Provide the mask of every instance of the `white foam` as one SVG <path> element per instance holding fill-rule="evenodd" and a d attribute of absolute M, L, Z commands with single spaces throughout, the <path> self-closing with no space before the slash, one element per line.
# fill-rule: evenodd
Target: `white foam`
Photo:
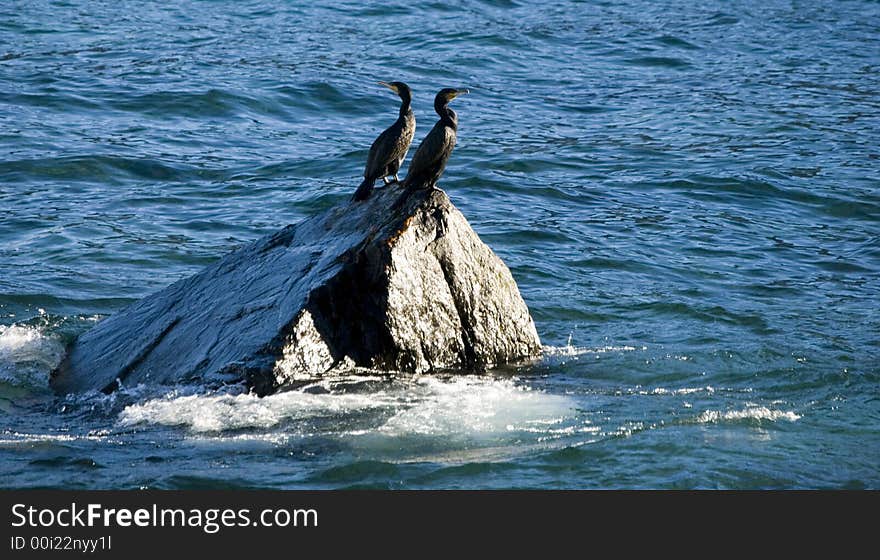
<path fill-rule="evenodd" d="M 334 395 L 330 394 L 314 394 L 299 392 L 284 392 L 260 398 L 250 394 L 189 395 L 181 396 L 172 393 L 164 397 L 128 406 L 119 414 L 119 423 L 123 426 L 131 426 L 139 424 L 153 424 L 173 426 L 183 426 L 194 432 L 217 432 L 247 428 L 270 428 L 288 420 L 304 420 L 324 415 L 351 413 L 394 405 L 397 399 L 382 392 L 369 395 L 349 394 Z"/>
<path fill-rule="evenodd" d="M 335 391 L 332 383 L 327 383 L 328 392 L 315 394 L 301 391 L 279 393 L 262 398 L 247 394 L 179 395 L 174 393 L 127 407 L 119 414 L 118 423 L 122 426 L 151 425 L 181 426 L 197 434 L 218 434 L 232 430 L 279 428 L 290 435 L 307 436 L 323 431 L 323 435 L 380 435 L 384 437 L 425 436 L 460 436 L 477 437 L 489 434 L 507 434 L 514 432 L 567 433 L 563 421 L 574 414 L 574 403 L 566 397 L 551 395 L 531 389 L 514 381 L 471 376 L 461 376 L 446 380 L 432 377 L 419 377 L 385 383 L 380 389 L 361 393 Z M 351 419 L 365 416 L 368 421 L 352 424 Z M 325 422 L 324 428 L 317 421 L 328 418 L 339 421 Z"/>
<path fill-rule="evenodd" d="M 48 380 L 48 372 L 58 364 L 63 356 L 64 350 L 63 344 L 56 337 L 46 334 L 38 327 L 17 325 L 5 326 L 0 325 L 0 380 L 14 384 L 38 384 L 45 385 Z"/>
<path fill-rule="evenodd" d="M 515 383 L 509 380 L 487 380 L 471 377 L 460 377 L 450 380 L 442 380 L 434 378 L 423 378 L 420 382 L 427 394 L 409 407 L 402 408 L 380 428 L 380 432 L 394 436 L 422 435 L 427 436 L 475 436 L 496 434 L 508 432 L 530 432 L 551 433 L 562 428 L 564 420 L 573 415 L 574 403 L 566 397 L 543 393 Z"/>
<path fill-rule="evenodd" d="M 107 432 L 103 431 L 97 431 L 86 434 L 37 434 L 25 433 L 8 430 L 4 430 L 0 436 L 0 446 L 13 446 L 21 444 L 51 442 L 93 441 L 101 441 L 107 438 Z"/>
<path fill-rule="evenodd" d="M 672 396 L 689 395 L 699 393 L 704 393 L 711 395 L 715 393 L 715 389 L 711 386 L 707 386 L 703 387 L 688 387 L 676 389 L 667 389 L 660 386 L 650 390 L 642 390 L 638 391 L 638 395 L 668 395 Z"/>
<path fill-rule="evenodd" d="M 745 408 L 740 410 L 721 411 L 713 410 L 707 410 L 700 414 L 695 420 L 699 423 L 716 423 L 726 421 L 747 421 L 745 420 L 772 421 L 785 420 L 791 422 L 799 420 L 801 416 L 792 411 L 787 411 L 772 409 L 762 406 L 750 405 Z"/>
<path fill-rule="evenodd" d="M 0 325 L 0 359 L 7 361 L 18 361 L 30 358 L 40 349 L 46 339 L 38 329 L 34 327 L 22 326 L 17 325 L 5 326 Z"/>
<path fill-rule="evenodd" d="M 555 346 L 547 345 L 543 346 L 543 356 L 550 359 L 571 357 L 576 358 L 583 355 L 597 355 L 612 353 L 630 352 L 640 350 L 648 350 L 645 346 L 640 347 L 628 346 L 627 345 L 619 346 L 585 347 L 575 346 L 568 344 L 564 346 Z"/>

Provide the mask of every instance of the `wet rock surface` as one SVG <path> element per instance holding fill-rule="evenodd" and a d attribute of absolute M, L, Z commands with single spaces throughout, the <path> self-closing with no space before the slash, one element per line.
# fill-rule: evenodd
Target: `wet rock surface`
<path fill-rule="evenodd" d="M 365 202 L 346 202 L 232 252 L 205 269 L 139 301 L 104 320 L 78 338 L 50 380 L 55 391 L 112 390 L 141 383 L 245 383 L 254 393 L 267 394 L 303 379 L 360 367 L 392 371 L 422 372 L 483 369 L 536 356 L 542 348 L 533 322 L 509 269 L 481 240 L 442 190 L 417 191 L 401 204 L 394 205 L 402 191 L 394 185 L 378 190 Z"/>

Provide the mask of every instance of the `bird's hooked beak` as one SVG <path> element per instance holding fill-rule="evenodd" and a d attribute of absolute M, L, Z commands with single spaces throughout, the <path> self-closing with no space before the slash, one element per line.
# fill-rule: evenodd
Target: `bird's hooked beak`
<path fill-rule="evenodd" d="M 469 89 L 465 88 L 461 88 L 459 89 L 455 89 L 453 93 L 451 93 L 449 98 L 450 100 L 455 98 L 461 95 L 470 94 Z"/>
<path fill-rule="evenodd" d="M 394 92 L 399 94 L 399 91 L 397 87 L 389 83 L 381 81 L 379 81 L 378 84 L 388 88 Z"/>

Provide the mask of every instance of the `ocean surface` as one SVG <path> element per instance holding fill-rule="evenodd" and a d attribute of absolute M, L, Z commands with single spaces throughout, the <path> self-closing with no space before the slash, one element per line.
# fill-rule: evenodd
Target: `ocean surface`
<path fill-rule="evenodd" d="M 880 488 L 880 3 L 864 1 L 491 1 L 273 2 L 261 0 L 164 3 L 12 0 L 0 4 L 0 488 L 540 488 Z M 400 101 L 377 81 L 407 81 L 415 92 L 416 144 L 433 125 L 432 97 L 442 86 L 471 88 L 453 104 L 460 118 L 459 142 L 440 185 L 514 273 L 545 345 L 545 356 L 533 365 L 486 375 L 328 377 L 304 389 L 263 397 L 196 386 L 135 386 L 113 394 L 52 395 L 46 380 L 69 342 L 104 317 L 218 259 L 235 248 L 349 198 L 359 183 L 371 140 L 395 119 Z"/>

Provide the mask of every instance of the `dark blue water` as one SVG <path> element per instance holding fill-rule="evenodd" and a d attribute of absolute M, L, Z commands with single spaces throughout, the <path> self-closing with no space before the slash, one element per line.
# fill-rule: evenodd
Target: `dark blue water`
<path fill-rule="evenodd" d="M 268 487 L 273 488 L 703 488 L 880 487 L 880 4 L 866 1 L 660 2 L 295 2 L 233 1 L 165 3 L 13 0 L 0 5 L 0 480 L 3 487 L 150 488 Z M 351 196 L 373 137 L 395 118 L 398 100 L 375 81 L 407 81 L 414 89 L 418 142 L 435 120 L 430 101 L 440 87 L 469 87 L 472 94 L 454 102 L 460 118 L 459 143 L 441 184 L 481 236 L 508 263 L 535 318 L 548 355 L 536 365 L 491 377 L 325 379 L 306 390 L 261 398 L 194 387 L 133 387 L 114 395 L 54 397 L 46 382 L 66 343 L 111 312 L 208 264 L 234 248 Z"/>

